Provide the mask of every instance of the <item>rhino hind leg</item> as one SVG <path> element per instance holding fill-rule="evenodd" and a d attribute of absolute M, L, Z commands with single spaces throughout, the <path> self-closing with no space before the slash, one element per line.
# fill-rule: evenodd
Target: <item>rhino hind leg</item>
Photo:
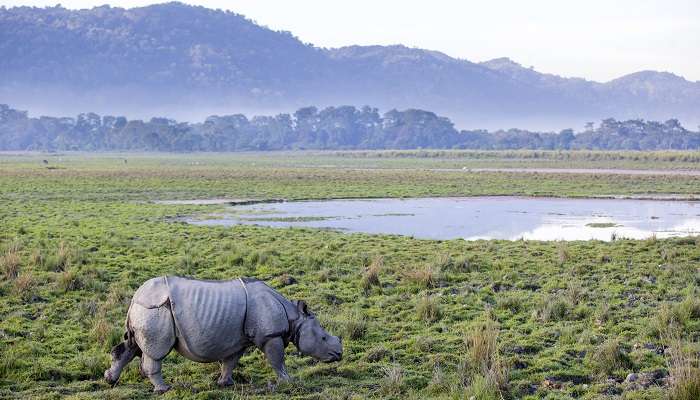
<path fill-rule="evenodd" d="M 141 374 L 149 378 L 154 387 L 155 392 L 162 394 L 171 387 L 164 383 L 161 372 L 162 359 L 166 357 L 174 346 L 176 341 L 174 321 L 170 309 L 166 306 L 154 308 L 147 308 L 137 304 L 132 304 L 128 317 L 130 326 L 133 330 L 135 340 L 142 353 L 140 368 Z"/>
<path fill-rule="evenodd" d="M 126 365 L 133 360 L 134 357 L 141 355 L 141 352 L 134 342 L 128 338 L 129 332 L 124 336 L 127 336 L 125 341 L 113 347 L 111 351 L 111 356 L 112 360 L 110 368 L 104 371 L 104 377 L 107 382 L 112 385 L 116 384 L 120 376 L 122 371 Z"/>
<path fill-rule="evenodd" d="M 217 384 L 222 387 L 233 385 L 234 381 L 232 375 L 233 371 L 237 365 L 240 359 L 245 352 L 245 349 L 241 350 L 241 351 L 226 359 L 221 361 L 221 373 L 219 379 L 217 380 Z"/>
<path fill-rule="evenodd" d="M 150 381 L 154 387 L 154 392 L 160 394 L 167 392 L 171 387 L 164 382 L 161 371 L 162 364 L 162 360 L 156 360 L 144 354 L 142 357 L 142 362 L 141 367 L 143 371 Z"/>

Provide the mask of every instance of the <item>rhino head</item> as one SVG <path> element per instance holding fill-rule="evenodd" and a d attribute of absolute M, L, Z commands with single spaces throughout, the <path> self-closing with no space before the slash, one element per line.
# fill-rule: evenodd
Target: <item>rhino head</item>
<path fill-rule="evenodd" d="M 341 360 L 343 351 L 341 339 L 328 333 L 320 324 L 313 314 L 309 311 L 305 302 L 302 300 L 295 302 L 299 313 L 299 318 L 293 323 L 294 335 L 293 334 L 294 343 L 300 352 L 304 355 L 310 356 L 324 362 L 332 362 Z"/>

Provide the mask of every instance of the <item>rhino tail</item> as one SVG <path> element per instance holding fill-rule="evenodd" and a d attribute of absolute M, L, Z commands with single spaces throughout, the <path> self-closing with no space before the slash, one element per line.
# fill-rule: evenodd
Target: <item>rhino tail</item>
<path fill-rule="evenodd" d="M 127 312 L 127 316 L 125 322 L 125 332 L 123 337 L 124 341 L 124 345 L 129 349 L 135 352 L 137 356 L 140 356 L 142 352 L 137 343 L 135 337 L 134 331 L 130 323 L 130 314 L 131 313 Z"/>

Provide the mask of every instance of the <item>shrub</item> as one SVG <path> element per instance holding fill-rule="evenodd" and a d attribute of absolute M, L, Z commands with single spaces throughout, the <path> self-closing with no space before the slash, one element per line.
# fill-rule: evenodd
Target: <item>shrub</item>
<path fill-rule="evenodd" d="M 419 319 L 429 323 L 435 322 L 441 318 L 441 312 L 440 308 L 439 299 L 429 295 L 425 295 L 418 300 L 416 307 L 416 311 Z"/>

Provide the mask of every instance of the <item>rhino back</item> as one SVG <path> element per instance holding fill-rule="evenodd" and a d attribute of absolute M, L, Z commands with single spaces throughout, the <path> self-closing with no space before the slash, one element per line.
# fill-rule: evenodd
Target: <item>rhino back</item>
<path fill-rule="evenodd" d="M 240 280 L 222 281 L 205 281 L 176 277 L 167 277 L 172 311 L 178 333 L 178 340 L 184 341 L 188 351 L 197 357 L 205 361 L 221 360 L 237 352 L 247 345 L 243 329 L 243 325 L 246 312 L 246 296 Z"/>

